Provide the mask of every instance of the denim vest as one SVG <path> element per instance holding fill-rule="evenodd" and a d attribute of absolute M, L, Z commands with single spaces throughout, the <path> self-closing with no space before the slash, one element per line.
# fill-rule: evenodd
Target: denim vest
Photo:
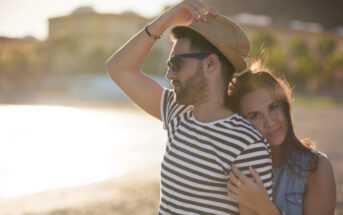
<path fill-rule="evenodd" d="M 309 154 L 305 154 L 294 151 L 290 155 L 295 158 L 294 170 L 291 170 L 285 162 L 279 167 L 273 169 L 273 202 L 276 206 L 283 214 L 288 215 L 302 215 L 303 205 L 303 200 L 306 187 L 307 174 L 308 172 L 307 170 L 312 159 L 312 156 Z M 293 171 L 297 172 L 296 175 Z"/>

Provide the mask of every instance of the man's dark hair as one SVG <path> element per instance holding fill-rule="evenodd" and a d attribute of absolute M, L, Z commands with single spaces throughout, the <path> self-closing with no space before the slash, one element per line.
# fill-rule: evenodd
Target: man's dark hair
<path fill-rule="evenodd" d="M 202 36 L 198 33 L 186 27 L 178 26 L 180 27 L 176 27 L 172 30 L 170 35 L 172 40 L 175 40 L 185 38 L 190 40 L 191 46 L 191 50 L 195 50 L 196 51 L 213 53 L 217 55 L 221 63 L 223 80 L 227 88 L 229 86 L 227 85 L 231 82 L 233 75 L 234 71 L 235 71 L 233 66 L 231 63 L 218 49 Z M 227 93 L 227 89 L 225 93 L 226 95 Z"/>

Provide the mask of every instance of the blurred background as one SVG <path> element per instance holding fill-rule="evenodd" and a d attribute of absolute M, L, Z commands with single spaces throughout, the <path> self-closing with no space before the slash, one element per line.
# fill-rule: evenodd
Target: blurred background
<path fill-rule="evenodd" d="M 159 198 L 159 166 L 164 150 L 165 134 L 159 121 L 145 114 L 131 103 L 110 80 L 106 74 L 104 65 L 106 60 L 131 37 L 160 13 L 179 1 L 175 0 L 129 0 L 125 1 L 113 0 L 0 0 L 0 215 L 29 214 L 53 215 L 60 214 L 76 215 L 85 214 L 156 214 Z M 316 141 L 318 149 L 327 154 L 334 167 L 337 187 L 337 201 L 336 214 L 343 214 L 343 105 L 343 21 L 341 13 L 343 6 L 342 0 L 329 0 L 324 2 L 319 0 L 288 1 L 276 0 L 205 0 L 223 14 L 239 23 L 247 33 L 251 42 L 250 62 L 259 59 L 278 75 L 286 78 L 294 90 L 294 107 L 295 128 L 300 138 L 310 137 Z M 170 87 L 164 77 L 171 44 L 167 35 L 156 43 L 142 66 L 144 71 L 164 86 Z"/>

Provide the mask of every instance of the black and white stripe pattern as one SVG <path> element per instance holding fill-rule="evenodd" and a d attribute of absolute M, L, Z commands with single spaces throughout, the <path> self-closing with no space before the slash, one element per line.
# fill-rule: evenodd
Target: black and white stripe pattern
<path fill-rule="evenodd" d="M 213 214 L 217 215 L 222 214 L 239 214 L 238 203 L 227 196 L 227 183 L 229 179 L 228 175 L 231 170 L 230 165 L 233 164 L 244 174 L 252 178 L 249 169 L 250 165 L 259 173 L 264 184 L 270 196 L 272 191 L 272 169 L 269 145 L 260 133 L 252 127 L 250 123 L 238 114 L 234 114 L 228 118 L 209 123 L 203 123 L 198 121 L 194 118 L 192 110 L 190 106 L 179 105 L 174 102 L 174 96 L 172 91 L 165 89 L 161 101 L 161 114 L 164 126 L 168 134 L 168 139 L 165 153 L 161 167 L 161 196 L 159 214 Z"/>

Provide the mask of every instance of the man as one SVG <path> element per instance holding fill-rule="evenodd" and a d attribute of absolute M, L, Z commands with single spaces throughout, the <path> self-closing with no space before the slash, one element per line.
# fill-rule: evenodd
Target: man
<path fill-rule="evenodd" d="M 161 196 L 159 214 L 239 214 L 239 204 L 227 195 L 227 184 L 231 170 L 233 164 L 246 175 L 251 176 L 248 169 L 251 165 L 260 175 L 270 196 L 271 193 L 271 162 L 268 145 L 263 137 L 244 119 L 226 107 L 227 85 L 231 80 L 233 73 L 245 69 L 244 57 L 249 53 L 249 42 L 245 34 L 238 25 L 220 15 L 208 5 L 197 0 L 185 0 L 165 12 L 139 32 L 107 61 L 106 66 L 109 75 L 118 86 L 140 107 L 153 116 L 163 121 L 164 127 L 168 133 L 168 139 L 166 149 L 161 168 Z M 170 80 L 174 91 L 164 89 L 157 83 L 140 71 L 140 66 L 154 43 L 166 29 L 173 25 L 178 25 L 172 30 L 173 46 L 168 63 L 168 69 L 166 77 Z M 242 207 L 241 214 L 250 214 L 249 210 Z"/>

